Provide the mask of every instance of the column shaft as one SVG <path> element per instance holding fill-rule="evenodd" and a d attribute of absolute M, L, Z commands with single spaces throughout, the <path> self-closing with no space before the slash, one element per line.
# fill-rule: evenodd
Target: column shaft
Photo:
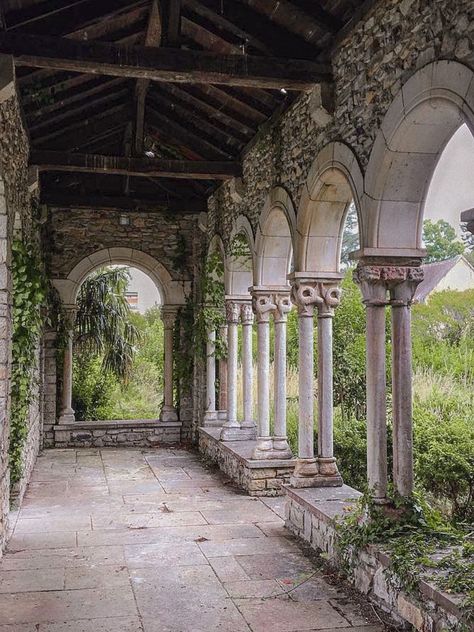
<path fill-rule="evenodd" d="M 227 348 L 227 418 L 221 429 L 220 439 L 224 441 L 242 440 L 240 424 L 237 418 L 237 382 L 238 360 L 238 325 L 240 318 L 240 305 L 236 302 L 227 300 L 226 305 L 227 329 L 228 333 Z"/>
<path fill-rule="evenodd" d="M 161 313 L 164 329 L 164 400 L 160 415 L 160 420 L 165 422 L 178 420 L 178 415 L 174 405 L 173 396 L 174 348 L 174 327 L 177 313 L 177 309 L 166 305 L 162 307 Z"/>
<path fill-rule="evenodd" d="M 255 438 L 256 426 L 254 419 L 253 402 L 253 363 L 252 350 L 253 314 L 251 304 L 243 304 L 242 308 L 242 371 L 243 419 L 241 427 L 252 433 L 251 438 Z"/>
<path fill-rule="evenodd" d="M 319 474 L 326 476 L 337 476 L 338 472 L 333 449 L 333 380 L 332 313 L 322 313 L 318 309 L 318 452 Z"/>
<path fill-rule="evenodd" d="M 62 424 L 71 423 L 75 421 L 75 412 L 72 407 L 72 392 L 73 370 L 73 331 L 71 328 L 67 334 L 67 343 L 64 351 L 63 370 L 62 397 L 62 405 L 59 419 L 59 423 Z"/>
<path fill-rule="evenodd" d="M 211 414 L 214 414 L 216 409 L 215 404 L 216 374 L 215 343 L 216 337 L 216 333 L 214 329 L 208 331 L 206 349 L 207 376 L 206 389 L 206 396 L 207 400 L 206 405 L 206 411 Z"/>
<path fill-rule="evenodd" d="M 287 403 L 286 399 L 287 391 L 286 377 L 287 361 L 287 315 L 292 307 L 288 289 L 288 293 L 275 295 L 275 301 L 277 308 L 273 313 L 274 317 L 274 398 L 275 405 L 274 414 L 274 427 L 273 446 L 274 458 L 280 459 L 285 458 L 291 458 L 292 454 L 288 443 L 287 434 Z"/>
<path fill-rule="evenodd" d="M 219 412 L 223 414 L 227 412 L 227 372 L 228 374 L 227 365 L 227 357 L 219 359 L 218 368 L 219 366 L 219 405 L 218 403 Z M 222 340 L 227 340 L 227 325 L 220 327 L 219 335 Z"/>

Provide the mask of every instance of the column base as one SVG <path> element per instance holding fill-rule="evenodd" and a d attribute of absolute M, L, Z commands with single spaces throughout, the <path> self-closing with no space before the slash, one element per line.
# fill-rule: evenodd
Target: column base
<path fill-rule="evenodd" d="M 317 462 L 315 458 L 298 458 L 296 463 L 294 472 L 290 479 L 291 486 L 297 488 L 310 487 L 314 487 L 314 481 L 319 472 Z"/>
<path fill-rule="evenodd" d="M 75 411 L 71 409 L 69 409 L 69 410 L 61 412 L 58 421 L 59 424 L 68 424 L 76 422 L 75 417 Z"/>
<path fill-rule="evenodd" d="M 257 444 L 252 453 L 251 459 L 256 460 L 265 460 L 274 459 L 273 452 L 273 442 L 271 437 L 257 437 Z"/>
<path fill-rule="evenodd" d="M 217 420 L 223 423 L 227 420 L 227 410 L 225 409 L 221 409 L 217 411 Z"/>
<path fill-rule="evenodd" d="M 279 437 L 275 436 L 272 438 L 274 457 L 276 459 L 292 459 L 293 455 L 287 439 L 286 437 Z"/>
<path fill-rule="evenodd" d="M 220 427 L 225 419 L 220 419 L 219 416 L 218 411 L 211 411 L 206 411 L 203 418 L 203 427 Z M 225 411 L 219 411 L 220 412 L 227 412 Z"/>
<path fill-rule="evenodd" d="M 317 460 L 318 465 L 319 473 L 324 476 L 338 476 L 339 473 L 335 457 L 318 457 Z"/>
<path fill-rule="evenodd" d="M 175 408 L 170 406 L 163 406 L 163 407 L 160 414 L 160 420 L 165 422 L 172 421 L 178 421 L 178 414 Z"/>

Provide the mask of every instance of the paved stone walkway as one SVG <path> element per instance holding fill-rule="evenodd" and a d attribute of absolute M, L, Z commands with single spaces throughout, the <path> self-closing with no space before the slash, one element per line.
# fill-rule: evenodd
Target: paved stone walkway
<path fill-rule="evenodd" d="M 380 632 L 372 614 L 368 620 L 358 604 L 336 587 L 328 584 L 282 527 L 283 499 L 252 499 L 225 485 L 219 474 L 206 470 L 194 454 L 181 450 L 159 449 L 152 451 L 112 450 L 52 450 L 40 455 L 7 552 L 0 563 L 0 632 L 282 632 L 346 628 L 353 632 Z"/>

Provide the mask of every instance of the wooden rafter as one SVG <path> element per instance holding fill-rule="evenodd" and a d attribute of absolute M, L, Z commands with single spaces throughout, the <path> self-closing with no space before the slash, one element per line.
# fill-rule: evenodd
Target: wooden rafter
<path fill-rule="evenodd" d="M 237 162 L 232 162 L 165 160 L 154 158 L 137 158 L 118 156 L 107 156 L 95 154 L 84 154 L 44 150 L 33 150 L 30 154 L 30 164 L 38 167 L 40 171 L 65 171 L 70 172 L 127 175 L 138 177 L 151 177 L 189 179 L 210 179 L 223 180 L 242 175 L 241 165 Z"/>
<path fill-rule="evenodd" d="M 244 55 L 220 55 L 213 53 L 180 49 L 148 48 L 141 46 L 129 47 L 99 42 L 79 42 L 63 38 L 50 38 L 3 33 L 0 36 L 0 52 L 13 55 L 16 65 L 35 66 L 45 68 L 114 76 L 140 78 L 181 83 L 211 83 L 262 88 L 284 88 L 288 90 L 307 90 L 317 83 L 331 81 L 331 71 L 328 65 L 302 60 L 256 57 Z"/>

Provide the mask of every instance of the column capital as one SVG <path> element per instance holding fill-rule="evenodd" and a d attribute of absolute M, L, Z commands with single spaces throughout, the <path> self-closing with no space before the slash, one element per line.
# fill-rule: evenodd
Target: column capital
<path fill-rule="evenodd" d="M 254 321 L 254 315 L 251 301 L 244 303 L 242 303 L 241 308 L 241 319 L 242 325 L 252 325 Z"/>
<path fill-rule="evenodd" d="M 378 261 L 360 262 L 353 274 L 354 281 L 359 284 L 363 295 L 363 301 L 366 305 L 383 306 L 390 304 L 399 304 L 400 300 L 405 305 L 411 304 L 417 285 L 424 279 L 424 273 L 421 264 L 421 260 L 410 260 L 403 264 L 395 260 L 390 260 L 386 262 Z M 390 301 L 387 300 L 387 292 L 390 292 Z"/>
<path fill-rule="evenodd" d="M 306 279 L 293 279 L 292 286 L 292 297 L 293 301 L 297 306 L 299 316 L 312 317 L 316 307 L 318 311 L 318 317 L 328 317 L 333 316 L 335 307 L 339 306 L 341 294 L 341 290 L 338 279 L 314 279 L 310 278 Z"/>
<path fill-rule="evenodd" d="M 67 304 L 63 306 L 63 310 L 65 317 L 65 321 L 68 328 L 72 330 L 74 328 L 78 311 L 78 307 L 77 304 Z"/>
<path fill-rule="evenodd" d="M 161 308 L 161 316 L 163 323 L 165 329 L 173 329 L 178 310 L 177 306 L 163 305 Z"/>
<path fill-rule="evenodd" d="M 291 299 L 291 290 L 289 287 L 288 290 L 276 292 L 274 296 L 274 301 L 276 308 L 273 313 L 275 323 L 284 323 L 287 321 L 287 317 L 293 306 Z"/>
<path fill-rule="evenodd" d="M 230 299 L 226 299 L 225 304 L 226 315 L 226 319 L 228 324 L 238 324 L 240 319 L 241 308 L 241 304 L 234 300 Z"/>
<path fill-rule="evenodd" d="M 276 309 L 276 305 L 274 301 L 274 293 L 269 288 L 259 287 L 251 287 L 252 301 L 252 308 L 258 324 L 263 323 L 269 323 L 272 312 Z"/>

